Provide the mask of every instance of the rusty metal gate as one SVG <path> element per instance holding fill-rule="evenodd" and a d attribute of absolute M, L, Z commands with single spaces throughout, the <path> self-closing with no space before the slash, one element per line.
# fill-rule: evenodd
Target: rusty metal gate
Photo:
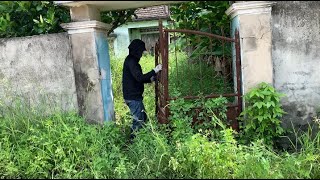
<path fill-rule="evenodd" d="M 155 65 L 162 64 L 162 70 L 158 75 L 158 79 L 155 84 L 155 91 L 156 115 L 159 123 L 168 123 L 170 114 L 169 105 L 170 101 L 178 98 L 182 98 L 190 100 L 200 99 L 199 92 L 203 98 L 216 98 L 222 96 L 228 98 L 227 111 L 227 117 L 233 129 L 239 130 L 237 118 L 241 112 L 242 108 L 241 87 L 241 72 L 240 57 L 239 34 L 236 29 L 234 38 L 230 38 L 204 32 L 191 30 L 173 29 L 164 29 L 161 22 L 159 22 L 159 39 L 155 46 Z M 175 89 L 178 89 L 179 94 L 175 94 Z"/>

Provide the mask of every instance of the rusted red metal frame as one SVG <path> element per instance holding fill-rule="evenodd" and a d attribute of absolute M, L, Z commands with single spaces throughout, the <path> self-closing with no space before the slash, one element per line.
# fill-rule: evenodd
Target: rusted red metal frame
<path fill-rule="evenodd" d="M 163 29 L 162 21 L 159 21 L 159 50 L 163 67 L 163 71 L 161 73 L 161 77 L 159 82 L 164 86 L 163 96 L 159 96 L 158 91 L 159 89 L 157 81 L 156 84 L 156 113 L 160 112 L 164 114 L 165 121 L 161 121 L 164 123 L 168 122 L 169 113 L 169 109 L 167 106 L 170 100 L 178 99 L 175 97 L 171 98 L 169 97 L 168 84 L 169 79 L 168 78 L 168 71 L 169 69 L 168 64 L 169 57 L 168 46 L 169 32 L 176 32 L 192 34 L 202 35 L 226 41 L 235 43 L 236 57 L 236 73 L 237 89 L 237 93 L 225 94 L 218 94 L 220 95 L 214 94 L 205 96 L 204 98 L 214 98 L 222 96 L 225 97 L 237 97 L 237 104 L 228 104 L 227 106 L 230 108 L 237 107 L 237 112 L 238 116 L 242 111 L 241 84 L 241 73 L 240 50 L 240 46 L 239 33 L 237 29 L 235 32 L 235 39 L 212 34 L 209 33 L 183 29 Z M 198 96 L 185 96 L 184 99 L 196 99 L 201 98 Z M 159 105 L 158 101 L 158 97 L 163 98 L 162 101 L 165 105 L 161 103 L 161 99 Z M 156 65 L 159 63 L 157 55 L 156 57 Z M 238 130 L 238 123 L 236 120 L 236 127 Z"/>
<path fill-rule="evenodd" d="M 240 41 L 239 32 L 236 28 L 235 33 L 235 41 L 236 59 L 236 68 L 237 88 L 238 110 L 239 115 L 242 110 L 242 100 L 241 95 L 242 97 L 241 84 L 241 64 L 240 55 L 241 57 L 240 50 Z"/>
<path fill-rule="evenodd" d="M 236 75 L 237 93 L 237 112 L 236 110 L 237 117 L 239 116 L 242 111 L 242 99 L 241 82 L 241 62 L 240 57 L 241 59 L 240 48 L 240 41 L 239 32 L 237 28 L 235 31 L 235 42 L 236 60 Z M 240 130 L 239 127 L 239 123 L 237 120 L 233 120 L 232 126 L 233 128 L 234 129 L 238 131 Z"/>
<path fill-rule="evenodd" d="M 232 93 L 230 94 L 213 94 L 205 96 L 203 96 L 203 98 L 216 98 L 221 96 L 224 97 L 233 97 L 238 96 L 238 93 Z M 197 99 L 202 98 L 199 96 L 185 96 L 182 98 L 187 99 Z M 169 100 L 175 100 L 181 97 L 171 97 L 173 98 L 169 98 Z"/>
<path fill-rule="evenodd" d="M 164 62 L 163 66 L 164 72 L 163 70 L 164 76 L 164 83 L 163 81 L 164 89 L 164 102 L 166 103 L 165 112 L 165 116 L 168 121 L 169 113 L 169 107 L 168 109 L 167 105 L 169 102 L 169 78 L 168 80 L 169 74 L 169 61 L 168 63 L 169 57 L 169 56 L 168 40 L 169 40 L 168 32 L 165 32 L 164 35 L 163 39 L 164 43 Z"/>
<path fill-rule="evenodd" d="M 163 69 L 158 76 L 159 78 L 160 76 L 159 81 L 157 81 L 156 84 L 156 109 L 156 114 L 160 123 L 167 123 L 168 121 L 169 114 L 169 110 L 167 106 L 168 102 L 169 95 L 168 88 L 168 33 L 164 33 L 163 26 L 161 21 L 159 21 L 159 42 L 158 40 L 159 46 L 158 45 L 160 54 L 161 62 L 163 66 Z M 156 65 L 159 63 L 158 58 L 159 60 L 159 56 L 157 56 Z M 160 94 L 160 88 L 164 88 L 162 94 Z M 164 87 L 159 87 L 159 86 L 158 82 Z M 160 98 L 160 103 L 158 103 L 158 98 Z"/>
<path fill-rule="evenodd" d="M 159 98 L 158 91 L 159 93 L 158 88 L 158 82 L 156 79 L 155 84 L 155 106 L 156 104 L 155 111 L 156 116 L 158 112 L 158 96 Z M 155 45 L 155 52 L 154 50 L 155 54 L 155 65 L 156 67 L 159 63 L 159 58 L 158 60 L 159 56 L 159 51 L 158 53 L 159 49 L 159 46 L 158 41 Z"/>
<path fill-rule="evenodd" d="M 234 42 L 236 41 L 235 39 L 221 36 L 209 33 L 192 30 L 180 29 L 163 29 L 164 32 L 178 32 L 183 33 L 194 34 L 201 35 L 209 37 L 211 37 L 222 40 L 230 42 Z"/>

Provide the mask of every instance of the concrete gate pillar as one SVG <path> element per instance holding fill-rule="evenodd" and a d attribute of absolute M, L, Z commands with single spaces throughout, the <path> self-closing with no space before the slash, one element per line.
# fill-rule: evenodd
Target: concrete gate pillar
<path fill-rule="evenodd" d="M 273 69 L 271 51 L 272 42 L 271 35 L 271 9 L 274 2 L 266 1 L 235 1 L 229 8 L 226 12 L 227 15 L 231 16 L 231 23 L 232 35 L 236 28 L 239 30 L 240 39 L 241 59 L 241 67 L 242 89 L 242 93 L 245 94 L 253 87 L 254 87 L 261 82 L 273 83 Z"/>
<path fill-rule="evenodd" d="M 114 120 L 114 103 L 112 90 L 111 77 L 110 60 L 107 39 L 106 35 L 110 25 L 100 22 L 100 13 L 98 9 L 89 5 L 83 5 L 70 8 L 70 13 L 72 21 L 71 23 L 65 23 L 60 25 L 67 30 L 71 41 L 74 64 L 75 82 L 76 86 L 79 111 L 80 115 L 86 118 L 87 121 L 101 124 L 105 121 Z"/>
<path fill-rule="evenodd" d="M 112 90 L 110 60 L 106 32 L 111 27 L 104 23 L 100 22 L 100 10 L 103 11 L 120 10 L 168 4 L 180 3 L 186 1 L 55 1 L 56 4 L 70 8 L 70 13 L 72 22 L 70 23 L 61 24 L 62 27 L 67 30 L 71 40 L 72 48 L 72 52 L 74 63 L 75 81 L 80 115 L 85 117 L 90 122 L 102 123 L 105 121 L 114 120 L 114 103 Z"/>

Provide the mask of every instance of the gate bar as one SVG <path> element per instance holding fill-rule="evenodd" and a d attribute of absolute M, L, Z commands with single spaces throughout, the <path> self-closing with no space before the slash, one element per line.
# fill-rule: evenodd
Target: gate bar
<path fill-rule="evenodd" d="M 237 77 L 236 76 L 237 80 L 237 89 L 238 105 L 238 111 L 241 112 L 242 110 L 242 104 L 241 93 L 242 95 L 241 90 L 241 76 L 240 72 L 241 68 L 240 55 L 240 43 L 239 32 L 237 29 L 235 32 L 235 37 L 236 43 L 235 41 L 236 58 L 236 67 L 237 73 L 236 71 Z"/>
<path fill-rule="evenodd" d="M 231 94 L 214 94 L 205 96 L 202 98 L 217 98 L 221 96 L 224 97 L 234 97 L 239 95 L 237 93 L 233 93 Z M 175 100 L 179 98 L 190 99 L 197 99 L 202 97 L 199 96 L 185 96 L 181 97 L 177 97 L 169 98 L 169 100 Z"/>
<path fill-rule="evenodd" d="M 173 29 L 175 30 L 169 29 L 163 29 L 165 33 L 166 32 L 179 32 L 184 33 L 195 34 L 207 36 L 212 37 L 223 40 L 233 42 L 237 41 L 235 39 L 221 36 L 217 35 L 204 32 L 196 31 L 192 30 L 180 29 Z"/>

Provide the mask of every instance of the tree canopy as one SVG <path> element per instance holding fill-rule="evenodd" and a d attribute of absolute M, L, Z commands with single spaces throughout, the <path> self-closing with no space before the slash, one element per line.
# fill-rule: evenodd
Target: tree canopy
<path fill-rule="evenodd" d="M 42 34 L 56 33 L 64 31 L 60 25 L 62 23 L 67 23 L 71 21 L 69 9 L 53 3 L 53 1 L 0 1 L 0 38 L 28 36 Z M 224 12 L 229 6 L 228 1 L 191 1 L 183 3 L 171 5 L 171 18 L 176 22 L 176 26 L 180 28 L 197 29 L 203 31 L 210 32 L 227 36 L 230 30 L 228 17 Z M 108 33 L 109 34 L 116 28 L 129 21 L 131 21 L 136 9 L 127 9 L 129 10 L 107 11 L 101 12 L 101 21 L 109 24 L 113 24 Z"/>
<path fill-rule="evenodd" d="M 0 1 L 0 38 L 18 37 L 25 36 L 63 32 L 64 31 L 60 25 L 62 23 L 66 23 L 71 22 L 70 14 L 68 8 L 64 7 L 58 5 L 53 3 L 53 1 Z M 135 9 L 128 9 L 130 10 L 109 11 L 105 11 L 101 12 L 101 16 L 102 22 L 112 24 L 112 28 L 108 33 L 112 32 L 114 29 L 128 21 L 130 21 Z"/>

